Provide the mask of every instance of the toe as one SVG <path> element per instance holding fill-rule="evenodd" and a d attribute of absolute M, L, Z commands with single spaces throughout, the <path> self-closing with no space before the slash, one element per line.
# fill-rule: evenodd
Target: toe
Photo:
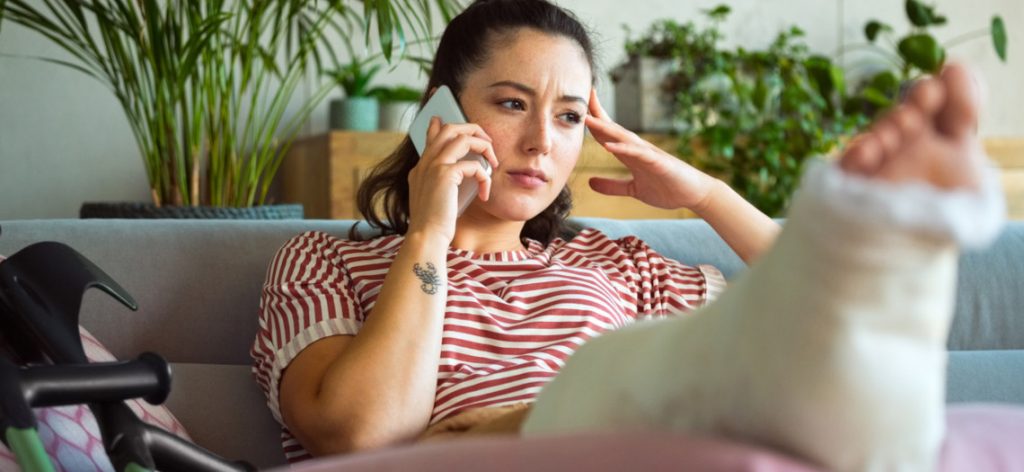
<path fill-rule="evenodd" d="M 930 114 L 924 114 L 922 110 L 911 104 L 905 104 L 894 110 L 889 118 L 889 122 L 895 127 L 900 137 L 901 144 L 905 144 L 914 140 L 925 128 L 926 116 L 930 118 Z"/>
<path fill-rule="evenodd" d="M 892 156 L 898 153 L 901 143 L 901 137 L 898 124 L 895 116 L 898 109 L 889 113 L 871 127 L 871 133 L 877 140 L 882 154 L 881 158 L 884 159 L 888 156 Z"/>
<path fill-rule="evenodd" d="M 933 115 L 939 112 L 943 104 L 944 98 L 944 90 L 942 85 L 937 78 L 927 77 L 916 81 L 910 92 L 907 103 L 917 108 L 922 113 L 926 115 Z"/>
<path fill-rule="evenodd" d="M 945 90 L 946 99 L 936 119 L 936 124 L 940 132 L 955 139 L 975 133 L 981 99 L 979 84 L 967 67 L 959 64 L 953 64 L 944 68 L 940 78 Z"/>
<path fill-rule="evenodd" d="M 875 173 L 879 167 L 882 161 L 883 153 L 881 145 L 876 137 L 868 132 L 855 138 L 846 148 L 840 160 L 840 165 L 842 169 L 848 172 L 864 175 L 871 175 Z"/>

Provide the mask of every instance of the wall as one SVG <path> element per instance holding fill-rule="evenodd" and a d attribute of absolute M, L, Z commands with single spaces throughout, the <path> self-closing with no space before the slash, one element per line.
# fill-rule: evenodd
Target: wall
<path fill-rule="evenodd" d="M 82 201 L 149 200 L 144 169 L 129 128 L 113 95 L 99 82 L 67 68 L 37 61 L 0 56 L 0 219 L 75 217 Z M 863 69 L 877 56 L 853 51 L 852 45 L 863 42 L 862 25 L 871 17 L 893 24 L 899 33 L 907 30 L 901 0 L 731 0 L 733 12 L 723 28 L 730 43 L 759 48 L 768 43 L 780 29 L 796 23 L 807 32 L 808 41 L 816 51 L 833 57 L 842 49 L 851 51 L 841 57 L 847 66 Z M 1024 89 L 1017 78 L 1024 76 L 1024 28 L 1024 4 L 1017 0 L 939 1 L 939 9 L 950 18 L 950 25 L 935 32 L 941 41 L 987 25 L 992 14 L 999 12 L 1008 25 L 1010 40 L 1008 65 L 999 63 L 987 38 L 968 42 L 949 50 L 952 57 L 973 64 L 985 75 L 990 93 L 990 106 L 983 112 L 980 130 L 983 136 L 1006 136 L 1024 138 L 1024 122 L 1018 110 L 1024 110 Z M 573 11 L 596 32 L 601 64 L 606 71 L 623 60 L 622 45 L 625 39 L 623 24 L 640 33 L 655 19 L 669 17 L 681 20 L 698 17 L 700 11 L 717 5 L 720 0 L 634 0 L 627 9 L 620 0 L 561 0 L 557 2 Z M 59 49 L 37 35 L 7 23 L 0 30 L 0 54 L 37 55 L 66 58 Z M 411 66 L 401 66 L 382 77 L 379 83 L 421 85 L 426 81 Z M 326 104 L 316 111 L 304 131 L 308 133 L 322 132 L 326 127 Z M 603 76 L 598 90 L 607 109 L 614 110 L 610 80 Z"/>

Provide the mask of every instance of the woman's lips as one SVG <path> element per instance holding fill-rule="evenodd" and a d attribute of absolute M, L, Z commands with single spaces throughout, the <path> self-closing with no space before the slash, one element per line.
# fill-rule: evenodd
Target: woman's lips
<path fill-rule="evenodd" d="M 546 184 L 547 180 L 542 173 L 523 171 L 510 171 L 508 174 L 513 183 L 522 187 L 529 189 L 533 189 L 541 187 Z"/>

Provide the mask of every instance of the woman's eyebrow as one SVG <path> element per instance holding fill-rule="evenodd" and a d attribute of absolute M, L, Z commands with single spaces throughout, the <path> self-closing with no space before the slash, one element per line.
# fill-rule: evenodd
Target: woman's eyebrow
<path fill-rule="evenodd" d="M 518 82 L 507 80 L 492 83 L 488 88 L 491 88 L 503 86 L 511 87 L 531 96 L 536 96 L 536 91 L 532 88 L 524 84 Z M 578 102 L 588 107 L 588 101 L 579 96 L 571 95 L 564 95 L 558 98 L 558 102 Z"/>

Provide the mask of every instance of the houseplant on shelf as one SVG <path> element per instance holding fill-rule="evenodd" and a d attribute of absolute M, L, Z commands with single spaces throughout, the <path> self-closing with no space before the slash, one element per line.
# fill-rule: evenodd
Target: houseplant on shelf
<path fill-rule="evenodd" d="M 905 0 L 905 12 L 912 27 L 910 32 L 899 38 L 894 38 L 894 29 L 886 23 L 876 20 L 869 20 L 864 27 L 864 33 L 868 43 L 851 47 L 849 52 L 865 48 L 879 53 L 887 61 L 882 70 L 870 74 L 858 84 L 856 93 L 849 97 L 845 108 L 873 115 L 890 107 L 908 83 L 925 74 L 937 73 L 942 67 L 946 58 L 946 49 L 969 40 L 985 37 L 989 38 L 1000 61 L 1006 62 L 1008 38 L 1004 21 L 1000 15 L 994 15 L 988 26 L 959 36 L 943 44 L 936 39 L 928 28 L 946 25 L 947 18 L 930 5 L 914 0 Z M 888 48 L 878 44 L 884 41 Z"/>
<path fill-rule="evenodd" d="M 378 87 L 371 90 L 370 94 L 376 97 L 380 106 L 380 116 L 379 129 L 390 131 L 408 131 L 422 96 L 422 92 L 409 86 L 400 85 L 391 87 Z"/>
<path fill-rule="evenodd" d="M 309 68 L 322 69 L 328 59 L 336 63 L 331 35 L 346 44 L 363 38 L 369 43 L 371 29 L 377 28 L 382 57 L 388 60 L 405 54 L 407 31 L 423 37 L 430 34 L 432 17 L 437 11 L 448 21 L 456 11 L 456 0 L 437 0 L 417 2 L 374 0 L 273 1 L 269 0 L 98 0 L 91 2 L 0 0 L 0 26 L 9 21 L 37 32 L 72 55 L 74 61 L 40 58 L 79 70 L 99 80 L 111 90 L 127 116 L 145 166 L 153 198 L 151 208 L 247 208 L 265 204 L 272 179 L 301 125 L 330 89 L 330 84 L 320 85 L 308 97 L 299 99 L 294 92 Z M 298 111 L 286 117 L 286 106 L 298 100 Z"/>
<path fill-rule="evenodd" d="M 769 215 L 782 216 L 797 184 L 805 161 L 814 155 L 827 153 L 844 137 L 868 121 L 862 113 L 845 113 L 842 105 L 846 97 L 844 72 L 828 58 L 811 54 L 803 39 L 803 32 L 795 27 L 782 31 L 765 50 L 732 49 L 721 47 L 720 24 L 731 11 L 725 5 L 706 11 L 708 26 L 701 27 L 693 23 L 679 24 L 669 20 L 658 22 L 640 39 L 627 42 L 626 50 L 634 54 L 654 55 L 673 63 L 661 86 L 670 99 L 674 118 L 673 129 L 679 136 L 679 155 L 727 182 L 750 202 Z"/>
<path fill-rule="evenodd" d="M 362 131 L 377 131 L 379 123 L 379 105 L 378 98 L 371 94 L 371 82 L 382 66 L 373 62 L 375 57 L 364 58 L 355 58 L 348 64 L 327 73 L 337 87 L 341 88 L 345 94 L 343 98 L 331 100 L 329 108 L 329 129 L 344 129 Z"/>

